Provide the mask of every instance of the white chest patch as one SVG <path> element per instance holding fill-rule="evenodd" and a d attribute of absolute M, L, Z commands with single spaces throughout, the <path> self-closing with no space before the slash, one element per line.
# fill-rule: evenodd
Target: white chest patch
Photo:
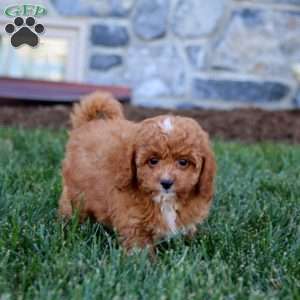
<path fill-rule="evenodd" d="M 164 220 L 171 233 L 174 234 L 177 232 L 176 219 L 177 215 L 176 210 L 176 205 L 175 196 L 172 194 L 167 194 L 163 193 L 159 195 L 155 197 L 154 196 L 154 201 L 160 205 L 160 209 Z"/>
<path fill-rule="evenodd" d="M 160 126 L 164 133 L 168 134 L 172 131 L 173 127 L 171 120 L 171 119 L 172 118 L 169 117 L 165 118 L 161 124 L 160 125 Z"/>

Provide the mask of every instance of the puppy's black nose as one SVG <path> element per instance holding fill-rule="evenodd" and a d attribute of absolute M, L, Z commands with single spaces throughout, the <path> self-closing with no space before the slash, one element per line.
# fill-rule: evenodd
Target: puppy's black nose
<path fill-rule="evenodd" d="M 167 190 L 172 186 L 174 182 L 173 181 L 168 179 L 163 179 L 165 180 L 161 180 L 160 183 L 163 188 Z"/>

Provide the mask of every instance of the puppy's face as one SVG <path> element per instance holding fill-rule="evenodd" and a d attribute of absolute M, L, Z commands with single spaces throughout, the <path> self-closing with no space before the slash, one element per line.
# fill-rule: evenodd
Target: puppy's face
<path fill-rule="evenodd" d="M 193 193 L 198 193 L 201 179 L 207 155 L 211 155 L 208 139 L 206 134 L 193 119 L 169 116 L 160 116 L 143 122 L 137 136 L 135 148 L 136 150 L 135 157 L 136 171 L 139 188 L 143 191 L 152 195 L 153 197 L 161 195 L 175 196 L 179 199 L 184 199 L 188 197 Z"/>

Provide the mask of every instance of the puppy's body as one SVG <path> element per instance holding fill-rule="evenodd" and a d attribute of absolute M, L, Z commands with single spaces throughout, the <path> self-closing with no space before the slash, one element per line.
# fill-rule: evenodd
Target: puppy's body
<path fill-rule="evenodd" d="M 72 120 L 74 129 L 70 132 L 70 137 L 63 166 L 63 191 L 60 201 L 60 215 L 70 217 L 74 209 L 78 209 L 82 220 L 89 216 L 104 224 L 115 228 L 119 235 L 125 248 L 152 246 L 155 240 L 177 232 L 193 233 L 196 229 L 195 225 L 202 222 L 209 212 L 213 193 L 213 181 L 215 173 L 215 164 L 207 136 L 196 122 L 187 118 L 168 116 L 162 116 L 146 120 L 138 125 L 124 119 L 119 103 L 108 96 L 97 93 L 90 96 L 75 108 Z M 98 112 L 104 114 L 105 119 L 95 119 Z M 183 166 L 187 160 L 188 164 Z"/>

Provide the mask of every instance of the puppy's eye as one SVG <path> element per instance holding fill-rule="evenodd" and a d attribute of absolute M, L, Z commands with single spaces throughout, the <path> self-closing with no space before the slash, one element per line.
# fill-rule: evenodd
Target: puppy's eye
<path fill-rule="evenodd" d="M 159 163 L 159 159 L 155 157 L 153 157 L 148 160 L 148 165 L 150 166 L 154 166 L 158 164 Z"/>
<path fill-rule="evenodd" d="M 177 162 L 178 166 L 182 168 L 185 168 L 189 166 L 189 161 L 186 159 L 179 159 Z"/>

